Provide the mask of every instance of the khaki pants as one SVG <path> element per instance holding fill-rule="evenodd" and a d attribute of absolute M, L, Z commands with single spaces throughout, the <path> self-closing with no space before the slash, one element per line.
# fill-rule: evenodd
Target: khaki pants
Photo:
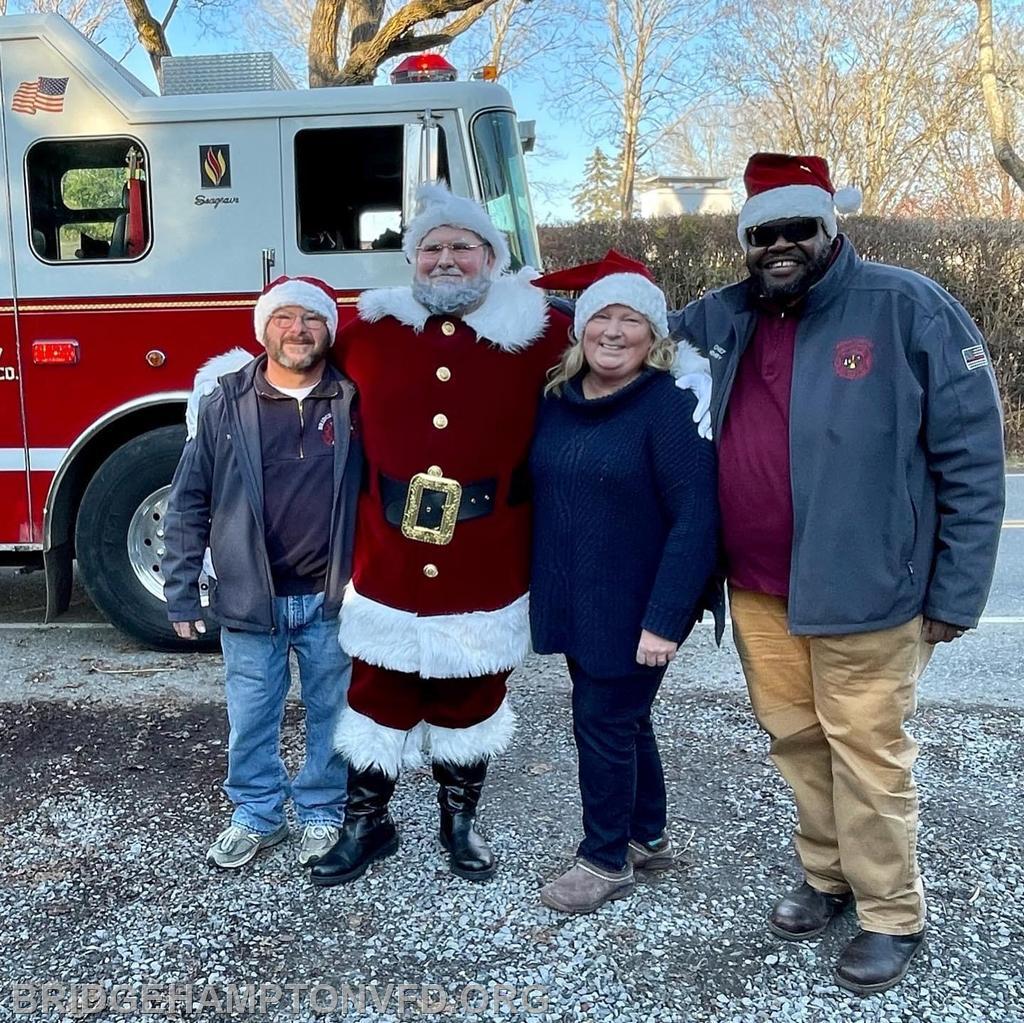
<path fill-rule="evenodd" d="M 916 852 L 918 805 L 912 770 L 918 747 L 903 727 L 916 708 L 916 683 L 933 650 L 922 638 L 921 617 L 894 628 L 858 634 L 831 636 L 794 636 L 789 633 L 785 599 L 733 588 L 729 596 L 735 637 L 756 719 L 771 737 L 771 757 L 794 792 L 798 813 L 794 844 L 809 884 L 825 893 L 853 892 L 862 928 L 889 934 L 911 934 L 924 927 L 925 905 Z"/>

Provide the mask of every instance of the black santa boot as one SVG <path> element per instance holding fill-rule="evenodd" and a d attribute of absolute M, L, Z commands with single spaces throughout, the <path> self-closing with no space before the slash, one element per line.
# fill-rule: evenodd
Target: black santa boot
<path fill-rule="evenodd" d="M 487 770 L 487 759 L 482 759 L 470 765 L 456 765 L 439 762 L 433 762 L 433 776 L 439 785 L 438 800 L 440 811 L 440 839 L 449 856 L 449 864 L 453 874 L 471 880 L 485 880 L 494 875 L 497 865 L 493 854 L 487 842 L 474 827 L 476 812 Z"/>
<path fill-rule="evenodd" d="M 397 779 L 389 777 L 377 767 L 359 771 L 350 766 L 347 785 L 348 797 L 340 837 L 330 851 L 311 868 L 311 883 L 320 886 L 331 886 L 355 880 L 365 872 L 372 862 L 389 856 L 397 851 L 399 843 L 397 829 L 388 810 L 388 803 L 394 791 Z"/>

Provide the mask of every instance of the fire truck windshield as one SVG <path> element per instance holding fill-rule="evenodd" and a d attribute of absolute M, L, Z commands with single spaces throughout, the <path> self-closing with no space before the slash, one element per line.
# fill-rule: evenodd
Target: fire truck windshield
<path fill-rule="evenodd" d="M 536 231 L 528 195 L 525 166 L 515 116 L 511 111 L 494 110 L 481 112 L 473 121 L 472 130 L 483 200 L 494 223 L 507 235 L 514 269 L 526 265 L 541 267 Z"/>

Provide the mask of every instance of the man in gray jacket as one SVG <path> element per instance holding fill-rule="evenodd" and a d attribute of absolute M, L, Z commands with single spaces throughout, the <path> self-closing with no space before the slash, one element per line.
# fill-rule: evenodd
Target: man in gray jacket
<path fill-rule="evenodd" d="M 212 866 L 234 869 L 288 837 L 284 805 L 290 795 L 304 829 L 298 859 L 301 866 L 312 866 L 335 844 L 344 815 L 347 773 L 345 759 L 333 749 L 333 734 L 344 706 L 352 666 L 338 644 L 338 615 L 351 568 L 352 537 L 361 468 L 360 449 L 349 428 L 355 387 L 325 360 L 339 321 L 335 292 L 319 279 L 281 277 L 266 287 L 254 310 L 256 334 L 267 354 L 249 361 L 241 351 L 219 358 L 234 367 L 240 354 L 247 364 L 221 378 L 219 387 L 200 402 L 196 432 L 186 445 L 173 482 L 166 519 L 166 553 L 162 564 L 169 618 L 181 638 L 194 638 L 206 629 L 197 586 L 207 547 L 212 561 L 210 618 L 221 625 L 230 731 L 225 791 L 235 808 L 231 822 L 206 853 Z M 296 654 L 306 719 L 306 760 L 292 780 L 280 756 L 280 728 L 290 681 L 289 652 Z M 219 368 L 210 365 L 199 372 L 197 392 Z"/>
<path fill-rule="evenodd" d="M 862 260 L 837 228 L 836 213 L 854 209 L 860 196 L 835 192 L 824 159 L 763 153 L 750 158 L 738 231 L 750 279 L 709 293 L 677 315 L 673 329 L 709 352 L 713 378 L 712 419 L 719 457 L 719 495 L 734 634 L 755 714 L 771 738 L 771 756 L 794 792 L 799 818 L 794 840 L 806 882 L 778 902 L 768 919 L 771 932 L 786 940 L 815 939 L 853 898 L 862 930 L 843 952 L 834 969 L 838 984 L 861 995 L 884 990 L 902 980 L 925 935 L 925 902 L 916 853 L 918 806 L 911 770 L 918 748 L 903 726 L 915 709 L 917 681 L 936 643 L 952 641 L 978 624 L 991 584 L 1004 504 L 1004 465 L 1001 410 L 986 344 L 965 310 L 936 283 L 913 272 Z"/>

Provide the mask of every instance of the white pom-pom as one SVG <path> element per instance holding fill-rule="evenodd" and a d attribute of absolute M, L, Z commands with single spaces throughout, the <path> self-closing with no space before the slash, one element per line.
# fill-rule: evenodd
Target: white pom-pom
<path fill-rule="evenodd" d="M 834 205 L 837 212 L 841 214 L 852 214 L 857 212 L 860 208 L 862 201 L 862 193 L 860 189 L 854 186 L 847 186 L 836 191 L 834 198 Z"/>

